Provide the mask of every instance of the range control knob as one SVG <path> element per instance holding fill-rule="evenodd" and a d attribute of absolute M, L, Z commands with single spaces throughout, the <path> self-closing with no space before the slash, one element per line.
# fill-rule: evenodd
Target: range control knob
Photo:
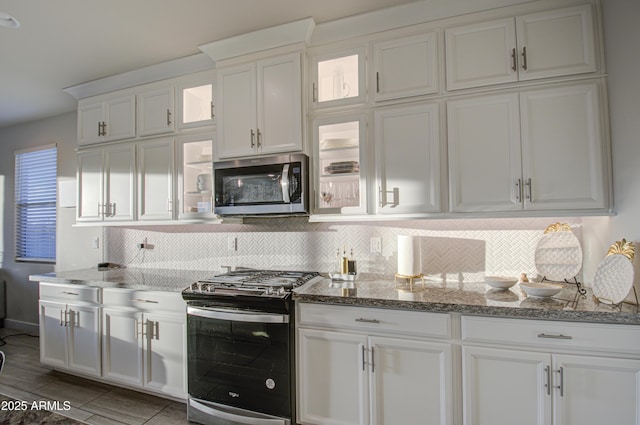
<path fill-rule="evenodd" d="M 281 296 L 285 295 L 286 292 L 284 287 L 279 287 L 277 290 L 277 294 Z"/>

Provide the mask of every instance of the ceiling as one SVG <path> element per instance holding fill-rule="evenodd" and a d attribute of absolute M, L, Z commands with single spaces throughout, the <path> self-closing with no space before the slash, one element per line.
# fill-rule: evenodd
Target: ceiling
<path fill-rule="evenodd" d="M 339 18 L 411 2 L 415 0 L 132 0 L 0 0 L 0 11 L 12 16 L 21 24 L 17 30 L 0 26 L 0 128 L 71 111 L 76 108 L 76 100 L 62 89 L 75 85 L 183 57 L 201 53 L 197 46 L 233 36 L 312 16 L 317 24 Z"/>

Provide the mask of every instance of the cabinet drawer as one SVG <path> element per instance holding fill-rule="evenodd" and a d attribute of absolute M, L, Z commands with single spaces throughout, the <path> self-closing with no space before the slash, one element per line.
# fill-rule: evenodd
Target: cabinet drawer
<path fill-rule="evenodd" d="M 400 310 L 392 310 L 364 307 L 354 307 L 331 305 L 300 303 L 298 308 L 300 326 L 311 325 L 345 329 L 362 330 L 368 332 L 375 332 L 424 336 L 440 338 L 449 338 L 451 334 L 450 316 L 446 314 L 420 312 Z"/>
<path fill-rule="evenodd" d="M 150 310 L 173 311 L 183 313 L 186 311 L 186 304 L 180 293 L 152 291 L 129 290 L 125 289 L 109 288 L 103 289 L 103 304 L 106 306 L 130 307 L 142 310 Z"/>
<path fill-rule="evenodd" d="M 81 302 L 88 302 L 98 304 L 100 303 L 100 288 L 70 284 L 62 284 L 46 283 L 40 282 L 39 286 L 40 300 L 54 300 L 68 302 L 68 301 Z"/>
<path fill-rule="evenodd" d="M 462 339 L 464 343 L 472 342 L 498 344 L 532 346 L 540 348 L 560 348 L 640 354 L 640 326 L 552 321 L 463 316 L 461 321 L 462 327 Z"/>

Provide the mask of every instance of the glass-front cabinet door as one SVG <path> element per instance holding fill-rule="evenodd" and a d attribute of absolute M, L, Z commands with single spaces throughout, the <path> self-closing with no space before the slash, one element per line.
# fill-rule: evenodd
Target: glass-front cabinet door
<path fill-rule="evenodd" d="M 338 106 L 360 103 L 365 101 L 365 48 L 356 48 L 347 51 L 322 55 L 314 56 L 312 62 L 313 81 L 312 86 L 312 106 L 316 108 Z"/>
<path fill-rule="evenodd" d="M 366 123 L 364 115 L 354 115 L 335 118 L 318 119 L 314 123 L 315 167 L 317 177 L 315 191 L 315 212 L 323 214 L 353 214 L 366 213 L 366 149 L 365 145 Z"/>
<path fill-rule="evenodd" d="M 204 135 L 184 137 L 179 139 L 178 151 L 180 172 L 178 181 L 180 201 L 179 219 L 210 218 L 214 217 L 213 210 L 212 194 L 213 178 L 212 172 L 213 168 L 213 135 L 208 134 Z"/>
<path fill-rule="evenodd" d="M 206 71 L 178 85 L 178 102 L 179 110 L 178 123 L 180 129 L 215 125 L 216 117 L 216 113 L 214 97 L 215 87 L 215 71 Z"/>

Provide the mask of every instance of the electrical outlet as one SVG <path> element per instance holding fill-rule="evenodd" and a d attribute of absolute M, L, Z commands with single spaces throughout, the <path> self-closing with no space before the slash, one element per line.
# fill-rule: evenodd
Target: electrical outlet
<path fill-rule="evenodd" d="M 371 237 L 370 240 L 370 253 L 381 253 L 381 237 Z"/>
<path fill-rule="evenodd" d="M 99 249 L 100 247 L 100 238 L 101 237 L 97 236 L 93 238 L 92 243 L 92 248 L 95 249 Z"/>
<path fill-rule="evenodd" d="M 230 251 L 237 251 L 238 247 L 238 244 L 237 237 L 233 236 L 229 236 L 227 242 L 227 250 Z"/>
<path fill-rule="evenodd" d="M 138 249 L 145 249 L 150 250 L 154 249 L 155 245 L 153 244 L 148 243 L 147 238 L 145 237 L 143 242 L 142 243 L 138 243 L 137 246 Z"/>

